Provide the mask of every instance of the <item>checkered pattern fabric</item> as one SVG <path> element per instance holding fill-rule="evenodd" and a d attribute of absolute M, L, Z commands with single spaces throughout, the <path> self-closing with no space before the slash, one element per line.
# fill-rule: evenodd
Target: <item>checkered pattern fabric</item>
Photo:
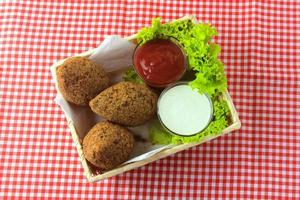
<path fill-rule="evenodd" d="M 46 1 L 42 0 L 16 1 L 0 1 L 0 66 L 1 70 L 0 137 L 0 199 L 27 198 L 66 198 L 143 199 L 233 199 L 300 199 L 300 25 L 300 1 L 233 1 L 150 1 L 125 0 L 117 1 L 87 1 L 79 3 L 67 1 Z M 152 18 L 160 16 L 166 21 L 191 14 L 205 22 L 209 22 L 218 29 L 219 36 L 214 39 L 222 46 L 221 59 L 225 64 L 231 94 L 242 121 L 242 128 L 238 131 L 142 167 L 96 183 L 88 183 L 85 177 L 63 113 L 54 102 L 56 91 L 48 67 L 58 60 L 97 47 L 106 35 L 129 36 L 150 23 Z"/>

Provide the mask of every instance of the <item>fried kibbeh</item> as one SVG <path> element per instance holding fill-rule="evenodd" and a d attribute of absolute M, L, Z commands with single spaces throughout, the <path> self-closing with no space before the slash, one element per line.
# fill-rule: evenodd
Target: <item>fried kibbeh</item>
<path fill-rule="evenodd" d="M 72 57 L 65 60 L 63 64 L 57 68 L 57 75 L 58 87 L 64 98 L 68 101 L 73 103 L 77 105 L 88 105 L 89 101 L 92 99 L 103 90 L 109 86 L 109 78 L 106 72 L 102 68 L 101 66 L 98 66 L 86 57 Z"/>
<path fill-rule="evenodd" d="M 85 158 L 91 163 L 97 167 L 106 170 L 114 168 L 128 159 L 133 149 L 134 143 L 134 138 L 130 131 L 123 127 L 119 125 L 108 122 L 98 122 L 87 134 L 83 140 L 83 150 Z"/>
<path fill-rule="evenodd" d="M 135 83 L 129 82 L 120 82 L 108 88 L 91 100 L 89 104 L 92 110 L 97 114 L 112 122 L 127 126 L 135 126 L 143 124 L 154 116 L 156 112 L 157 100 L 158 98 L 156 94 L 152 91 L 144 84 Z"/>

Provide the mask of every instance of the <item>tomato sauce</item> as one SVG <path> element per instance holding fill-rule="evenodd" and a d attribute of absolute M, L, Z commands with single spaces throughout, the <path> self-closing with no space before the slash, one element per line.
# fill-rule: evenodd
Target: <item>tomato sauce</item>
<path fill-rule="evenodd" d="M 135 69 L 139 75 L 145 82 L 151 86 L 158 87 L 163 87 L 169 85 L 169 84 L 179 80 L 183 75 L 186 69 L 186 58 L 182 50 L 178 45 L 173 42 L 169 40 L 163 39 L 156 39 L 148 42 L 140 46 L 136 49 L 134 54 L 133 61 Z"/>

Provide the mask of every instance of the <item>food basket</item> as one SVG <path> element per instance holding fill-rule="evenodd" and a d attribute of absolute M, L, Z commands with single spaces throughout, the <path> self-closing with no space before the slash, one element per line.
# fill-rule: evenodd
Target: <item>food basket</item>
<path fill-rule="evenodd" d="M 235 130 L 239 129 L 241 125 L 237 112 L 234 106 L 230 96 L 227 91 L 222 94 L 222 98 L 227 101 L 230 110 L 231 116 L 231 124 L 220 134 L 214 136 L 206 137 L 200 142 L 196 143 L 191 143 L 175 145 L 169 145 L 161 151 L 154 151 L 150 154 L 144 159 L 128 163 L 124 163 L 117 167 L 108 171 L 101 173 L 95 173 L 93 168 L 84 157 L 82 146 L 82 142 L 83 136 L 76 127 L 76 122 L 66 115 L 67 121 L 69 127 L 80 158 L 80 160 L 83 166 L 85 174 L 89 182 L 93 182 L 117 175 L 130 170 L 147 164 L 157 160 L 187 149 L 193 147 L 211 140 L 217 137 L 219 137 Z M 56 69 L 59 66 L 63 63 L 65 59 L 55 62 L 51 67 L 51 72 L 54 79 L 58 95 L 62 95 L 61 94 L 57 86 Z M 96 51 L 93 49 L 74 56 L 83 56 L 88 57 Z M 135 35 L 124 38 L 127 40 L 135 43 Z M 74 109 L 76 113 L 77 109 L 83 109 L 81 108 L 75 108 L 75 105 L 69 105 L 70 109 Z M 91 120 L 90 122 L 90 126 L 96 123 L 95 121 Z M 80 117 L 77 119 L 80 120 Z M 88 112 L 90 111 L 83 111 Z M 78 112 L 83 113 L 79 111 Z"/>

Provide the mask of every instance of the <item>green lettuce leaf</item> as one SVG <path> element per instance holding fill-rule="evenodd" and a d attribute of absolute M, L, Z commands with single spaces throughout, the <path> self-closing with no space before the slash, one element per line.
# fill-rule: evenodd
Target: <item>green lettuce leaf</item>
<path fill-rule="evenodd" d="M 162 126 L 158 120 L 158 119 L 151 121 L 150 132 L 149 130 L 150 134 L 149 138 L 152 143 L 157 144 L 168 144 L 172 143 L 172 135 L 167 132 Z"/>
<path fill-rule="evenodd" d="M 123 78 L 124 81 L 128 81 L 138 83 L 144 83 L 144 82 L 138 75 L 135 71 L 133 67 L 130 68 L 124 73 L 122 78 Z"/>
<path fill-rule="evenodd" d="M 230 123 L 230 111 L 228 107 L 227 102 L 219 98 L 220 94 L 226 91 L 227 87 L 227 80 L 224 71 L 224 64 L 217 58 L 221 50 L 220 46 L 212 42 L 212 38 L 218 34 L 216 29 L 209 24 L 201 23 L 196 23 L 189 19 L 179 20 L 173 22 L 162 24 L 159 17 L 152 20 L 152 24 L 150 27 L 146 27 L 140 30 L 137 35 L 137 41 L 141 44 L 143 44 L 150 40 L 157 38 L 169 38 L 176 39 L 182 47 L 188 59 L 188 72 L 194 74 L 194 80 L 190 79 L 189 85 L 201 93 L 206 93 L 213 99 L 214 115 L 212 120 L 208 127 L 203 131 L 193 136 L 187 137 L 171 134 L 162 127 L 158 120 L 153 122 L 150 129 L 150 139 L 153 143 L 158 144 L 181 143 L 198 142 L 209 136 L 213 136 L 221 133 Z M 126 78 L 126 79 L 132 81 L 136 81 L 135 71 L 130 71 Z"/>

